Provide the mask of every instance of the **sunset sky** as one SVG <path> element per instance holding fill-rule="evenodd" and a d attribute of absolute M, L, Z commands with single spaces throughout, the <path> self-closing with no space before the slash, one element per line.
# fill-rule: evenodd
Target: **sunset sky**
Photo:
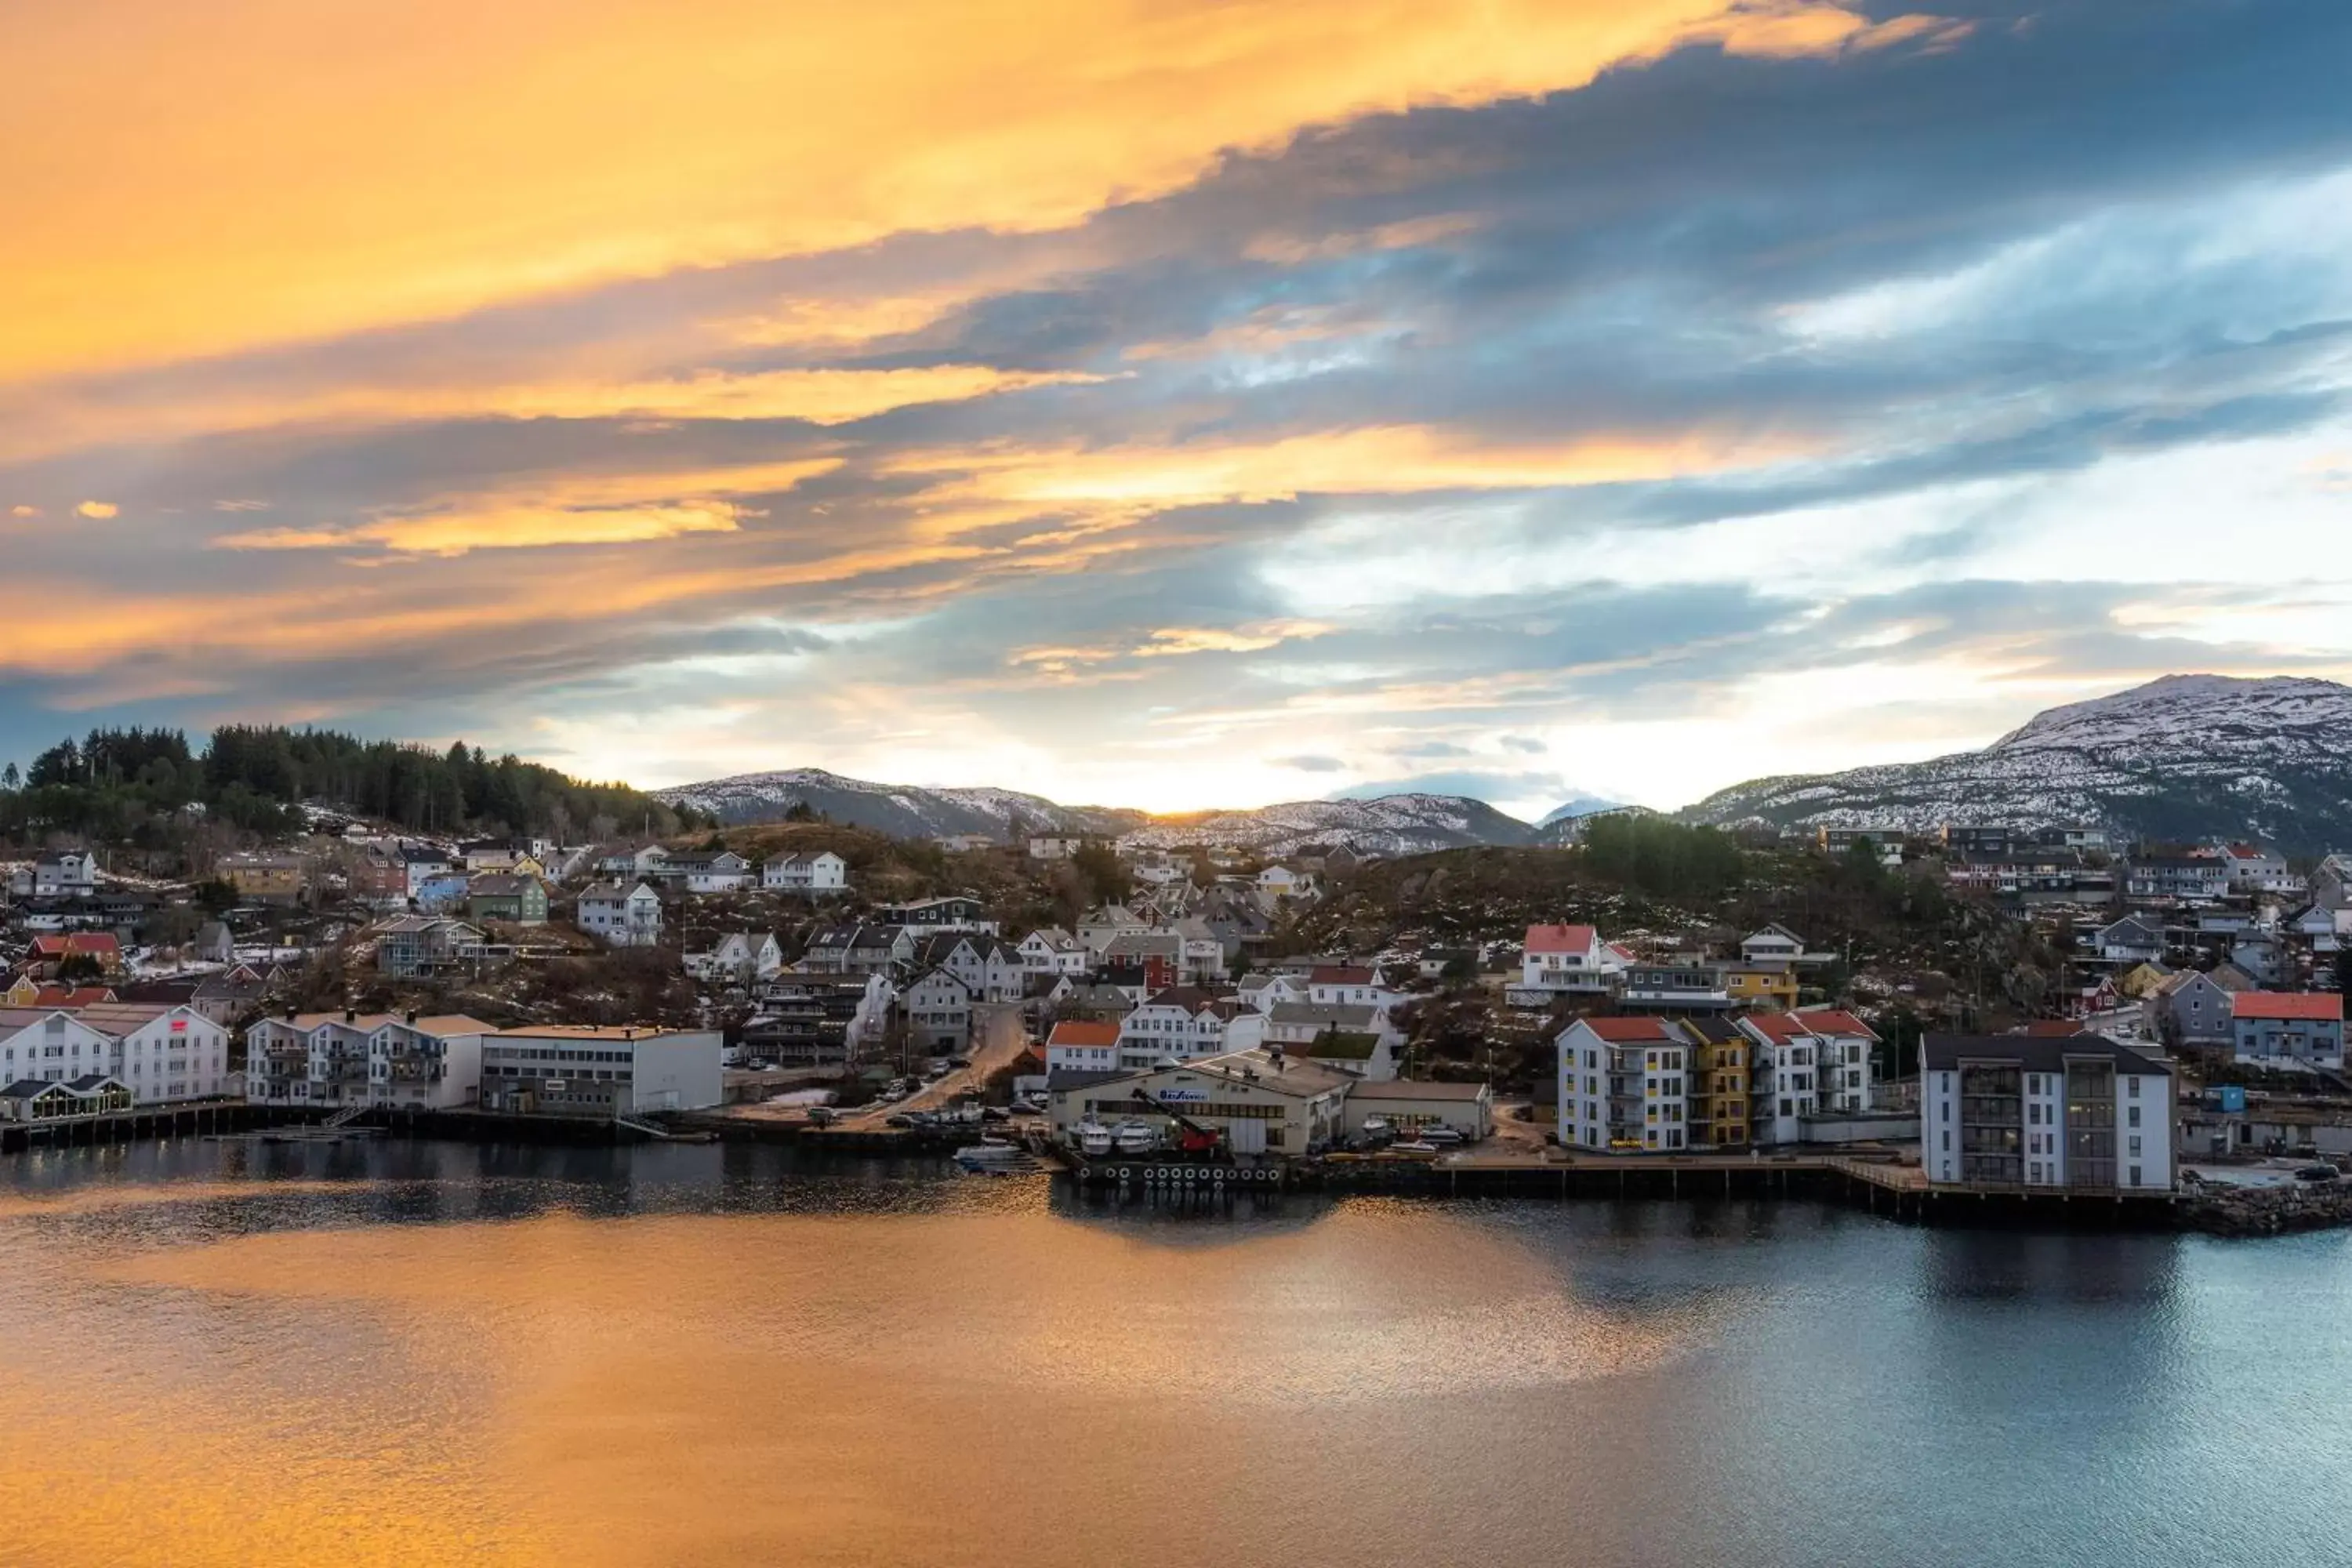
<path fill-rule="evenodd" d="M 1424 786 L 1532 816 L 1579 794 L 1678 805 L 1728 783 L 1980 745 L 2039 709 L 2176 671 L 2352 674 L 2352 6 L 2342 0 L 1955 0 L 1917 10 L 1856 0 L 865 0 L 82 1 L 0 8 L 0 528 L 12 570 L 0 623 L 0 758 L 98 723 L 278 720 L 487 747 L 651 786 L 787 765 L 1169 810 Z"/>

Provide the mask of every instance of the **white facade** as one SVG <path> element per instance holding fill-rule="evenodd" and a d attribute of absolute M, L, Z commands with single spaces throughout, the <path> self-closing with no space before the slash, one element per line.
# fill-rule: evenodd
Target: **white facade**
<path fill-rule="evenodd" d="M 1083 840 L 1076 837 L 1031 837 L 1027 841 L 1027 855 L 1029 858 L 1043 861 L 1066 860 L 1076 855 L 1083 846 Z"/>
<path fill-rule="evenodd" d="M 593 1118 L 712 1108 L 723 1102 L 722 1037 L 719 1031 L 682 1031 L 646 1027 L 540 1026 L 491 1033 L 482 1040 L 482 1097 L 485 1107 L 510 1113 Z"/>
<path fill-rule="evenodd" d="M 845 859 L 829 850 L 814 854 L 772 857 L 762 864 L 761 877 L 762 887 L 770 890 L 819 893 L 842 891 L 847 888 Z"/>
<path fill-rule="evenodd" d="M 1523 949 L 1521 990 L 1548 994 L 1597 994 L 1611 991 L 1622 976 L 1625 966 L 1622 956 L 1603 941 L 1595 927 L 1582 925 L 1530 927 Z"/>
<path fill-rule="evenodd" d="M 456 1109 L 476 1104 L 480 1091 L 481 1041 L 490 1026 L 463 1015 L 419 1016 L 343 1012 L 259 1019 L 247 1030 L 247 1096 L 256 1103 L 425 1110 Z"/>
<path fill-rule="evenodd" d="M 1029 973 L 1083 975 L 1090 966 L 1091 954 L 1072 934 L 1057 926 L 1031 931 L 1017 946 L 1024 968 Z"/>
<path fill-rule="evenodd" d="M 0 1082 L 14 1083 L 30 1080 L 66 1082 L 89 1075 L 110 1073 L 116 1042 L 62 1009 L 0 1008 Z"/>
<path fill-rule="evenodd" d="M 1282 900 L 1312 896 L 1315 891 L 1315 880 L 1311 874 L 1283 866 L 1268 866 L 1261 870 L 1256 879 L 1257 891 L 1275 900 Z"/>
<path fill-rule="evenodd" d="M 2169 1190 L 2174 1180 L 2172 1078 L 2162 1062 L 2102 1037 L 1928 1037 L 1922 1044 L 1922 1159 L 1933 1184 L 2021 1189 Z"/>
<path fill-rule="evenodd" d="M 1689 1042 L 1667 1021 L 1653 1017 L 1578 1018 L 1556 1037 L 1559 1141 L 1564 1146 L 1586 1152 L 1643 1152 L 1680 1151 L 1689 1147 Z"/>
<path fill-rule="evenodd" d="M 138 1008 L 155 1015 L 134 1025 L 125 1014 L 120 1032 L 100 1008 L 87 1021 L 117 1039 L 112 1073 L 132 1089 L 135 1104 L 162 1104 L 227 1095 L 233 1080 L 227 1066 L 229 1030 L 186 1005 L 162 1008 Z"/>
<path fill-rule="evenodd" d="M 31 893 L 41 898 L 88 896 L 96 890 L 97 861 L 95 855 L 86 850 L 68 850 L 39 857 L 34 865 Z"/>
<path fill-rule="evenodd" d="M 1045 1053 L 1049 1076 L 1056 1072 L 1112 1070 L 1119 1068 L 1119 1025 L 1076 1020 L 1056 1022 L 1047 1038 Z"/>
<path fill-rule="evenodd" d="M 783 961 L 782 948 L 772 932 L 738 932 L 728 933 L 706 951 L 682 954 L 683 970 L 691 977 L 705 983 L 730 983 L 746 985 L 773 977 L 782 971 Z"/>
<path fill-rule="evenodd" d="M 1116 1121 L 1131 1118 L 1165 1127 L 1169 1119 L 1150 1102 L 1176 1109 L 1199 1125 L 1221 1131 L 1234 1153 L 1297 1155 L 1317 1152 L 1345 1136 L 1344 1107 L 1351 1080 L 1344 1075 L 1262 1051 L 1249 1051 L 1131 1073 L 1105 1081 L 1068 1087 L 1053 1092 L 1049 1116 L 1056 1134 L 1069 1140 L 1082 1121 Z M 1133 1098 L 1139 1089 L 1150 1100 Z"/>
<path fill-rule="evenodd" d="M 1169 1058 L 1183 1061 L 1223 1054 L 1227 1048 L 1225 1009 L 1203 993 L 1177 990 L 1163 992 L 1138 1006 L 1122 1020 L 1118 1036 L 1119 1067 L 1133 1069 L 1150 1068 Z"/>
<path fill-rule="evenodd" d="M 971 1035 L 973 994 L 961 979 L 945 968 L 934 968 L 908 985 L 902 997 L 909 1040 L 917 1048 L 938 1054 L 955 1054 L 968 1048 Z"/>
<path fill-rule="evenodd" d="M 577 923 L 583 931 L 615 947 L 656 945 L 660 939 L 663 915 L 659 896 L 641 881 L 625 891 L 617 883 L 599 883 L 583 890 L 577 904 Z"/>

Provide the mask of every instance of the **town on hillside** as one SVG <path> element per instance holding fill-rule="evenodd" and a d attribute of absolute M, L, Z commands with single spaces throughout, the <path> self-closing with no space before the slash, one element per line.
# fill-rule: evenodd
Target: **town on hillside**
<path fill-rule="evenodd" d="M 1745 837 L 1634 814 L 1595 817 L 1563 848 L 1483 847 L 1388 859 L 1334 842 L 1271 859 L 1241 846 L 1165 847 L 1066 835 L 903 840 L 819 820 L 589 842 L 514 830 L 446 837 L 315 806 L 301 827 L 169 853 L 103 842 L 50 842 L 8 860 L 0 941 L 0 1118 L 35 1123 L 214 1100 L 344 1118 L 381 1111 L 636 1120 L 701 1111 L 804 1129 L 1007 1124 L 1083 1156 L 1154 1153 L 1204 1138 L 1224 1155 L 1464 1157 L 1479 1149 L 1576 1162 L 1827 1150 L 1894 1151 L 1933 1186 L 2172 1188 L 2196 1161 L 2352 1156 L 2352 1082 L 2344 1078 L 2342 998 L 2352 963 L 2352 855 L 2294 862 L 2257 844 L 2115 844 L 2095 826 L 1952 823 L 1929 835 L 1853 826 Z"/>

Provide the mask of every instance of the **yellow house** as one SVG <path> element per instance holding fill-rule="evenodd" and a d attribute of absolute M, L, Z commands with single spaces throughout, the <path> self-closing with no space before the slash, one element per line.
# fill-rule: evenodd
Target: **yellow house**
<path fill-rule="evenodd" d="M 2116 987 L 2118 994 L 2127 998 L 2143 999 L 2155 994 L 2159 985 L 2170 976 L 2170 972 L 2158 964 L 2144 962 L 2136 965 L 2117 979 Z"/>
<path fill-rule="evenodd" d="M 1797 1005 L 1799 991 L 1795 971 L 1791 966 L 1778 964 L 1736 963 L 1725 966 L 1724 988 L 1735 1005 L 1790 1010 Z"/>
<path fill-rule="evenodd" d="M 1725 1018 L 1700 1016 L 1678 1021 L 1677 1028 L 1694 1041 L 1689 1115 L 1695 1142 L 1702 1140 L 1715 1149 L 1741 1149 L 1749 1144 L 1750 1042 Z"/>
<path fill-rule="evenodd" d="M 243 852 L 224 857 L 217 867 L 221 879 L 235 888 L 241 899 L 289 904 L 299 901 L 306 881 L 306 867 L 301 856 Z"/>

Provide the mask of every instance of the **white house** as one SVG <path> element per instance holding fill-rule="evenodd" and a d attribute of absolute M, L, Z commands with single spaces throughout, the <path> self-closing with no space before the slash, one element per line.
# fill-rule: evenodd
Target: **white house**
<path fill-rule="evenodd" d="M 918 946 L 914 962 L 924 967 L 943 967 L 962 981 L 974 1001 L 992 1003 L 1019 1000 L 1024 993 L 1027 973 L 1021 952 L 1010 943 L 992 935 L 949 932 L 925 937 Z"/>
<path fill-rule="evenodd" d="M 1538 1004 L 1559 994 L 1603 994 L 1614 988 L 1627 967 L 1622 954 L 1605 942 L 1594 926 L 1538 924 L 1528 928 L 1523 949 L 1521 992 L 1531 994 Z"/>
<path fill-rule="evenodd" d="M 1027 855 L 1029 858 L 1043 861 L 1058 861 L 1072 858 L 1083 847 L 1083 839 L 1071 837 L 1033 837 L 1027 839 Z"/>
<path fill-rule="evenodd" d="M 1076 938 L 1097 961 L 1113 942 L 1121 936 L 1144 934 L 1152 929 L 1150 923 L 1121 904 L 1109 904 L 1088 911 L 1079 919 Z"/>
<path fill-rule="evenodd" d="M 1936 1185 L 2104 1190 L 2170 1189 L 2174 1179 L 2172 1077 L 2165 1063 L 2104 1037 L 1956 1036 L 1930 1034 L 1921 1045 L 1923 1163 L 1928 1182 Z"/>
<path fill-rule="evenodd" d="M 1315 891 L 1315 879 L 1310 873 L 1277 864 L 1263 868 L 1256 879 L 1256 888 L 1261 895 L 1277 900 L 1312 896 Z"/>
<path fill-rule="evenodd" d="M 970 1046 L 973 994 L 961 979 L 944 967 L 929 969 L 906 988 L 901 997 L 910 1043 L 917 1048 L 937 1055 L 958 1055 Z"/>
<path fill-rule="evenodd" d="M 731 851 L 723 850 L 709 854 L 666 855 L 653 868 L 652 876 L 681 885 L 690 893 L 713 893 L 740 890 L 752 885 L 756 876 L 749 861 Z"/>
<path fill-rule="evenodd" d="M 1318 1006 L 1364 1006 L 1384 1013 L 1401 996 L 1381 983 L 1377 971 L 1368 966 L 1344 965 L 1317 965 L 1307 975 L 1308 1001 Z"/>
<path fill-rule="evenodd" d="M 2124 966 L 2161 960 L 2165 951 L 2165 941 L 2160 923 L 2136 916 L 2125 917 L 2100 929 L 2092 938 L 2093 950 L 2103 962 Z"/>
<path fill-rule="evenodd" d="M 1060 927 L 1045 927 L 1029 932 L 1017 946 L 1023 966 L 1028 973 L 1045 974 L 1084 974 L 1090 966 L 1091 955 L 1074 935 Z"/>
<path fill-rule="evenodd" d="M 1253 972 L 1244 975 L 1237 984 L 1236 998 L 1245 1006 L 1257 1012 L 1267 1012 L 1280 1003 L 1304 1003 L 1309 1001 L 1309 988 L 1303 977 L 1286 973 Z"/>
<path fill-rule="evenodd" d="M 847 889 L 845 859 L 831 851 L 820 851 L 814 854 L 798 854 L 771 857 L 761 866 L 761 887 L 769 890 L 819 894 L 843 891 Z"/>
<path fill-rule="evenodd" d="M 1049 1076 L 1065 1071 L 1103 1071 L 1118 1069 L 1121 1027 L 1118 1023 L 1086 1020 L 1066 1020 L 1055 1023 L 1048 1037 L 1045 1053 Z"/>
<path fill-rule="evenodd" d="M 96 889 L 98 864 L 94 854 L 82 848 L 41 854 L 34 863 L 30 893 L 38 898 L 89 897 Z"/>
<path fill-rule="evenodd" d="M 1579 1018 L 1556 1036 L 1559 1142 L 1581 1152 L 1643 1152 L 1685 1149 L 1689 1144 L 1689 1041 L 1666 1020 L 1650 1016 Z"/>
<path fill-rule="evenodd" d="M 1169 1058 L 1181 1061 L 1224 1053 L 1227 1022 L 1239 1009 L 1230 999 L 1218 997 L 1197 987 L 1177 986 L 1156 993 L 1123 1018 L 1118 1041 L 1122 1068 L 1148 1068 Z"/>
<path fill-rule="evenodd" d="M 2228 869 L 2228 883 L 2232 893 L 2295 896 L 2305 889 L 2305 882 L 2291 871 L 2284 858 L 2265 847 L 2244 843 L 2232 843 L 2221 847 L 2221 858 Z"/>
<path fill-rule="evenodd" d="M 619 883 L 601 882 L 583 889 L 578 900 L 576 917 L 580 929 L 614 947 L 656 945 L 660 938 L 663 918 L 660 898 L 642 880 L 625 889 Z"/>
<path fill-rule="evenodd" d="M 707 950 L 683 954 L 684 971 L 691 977 L 705 983 L 730 983 L 745 985 L 774 977 L 784 966 L 782 948 L 772 932 L 736 931 L 724 934 Z"/>

